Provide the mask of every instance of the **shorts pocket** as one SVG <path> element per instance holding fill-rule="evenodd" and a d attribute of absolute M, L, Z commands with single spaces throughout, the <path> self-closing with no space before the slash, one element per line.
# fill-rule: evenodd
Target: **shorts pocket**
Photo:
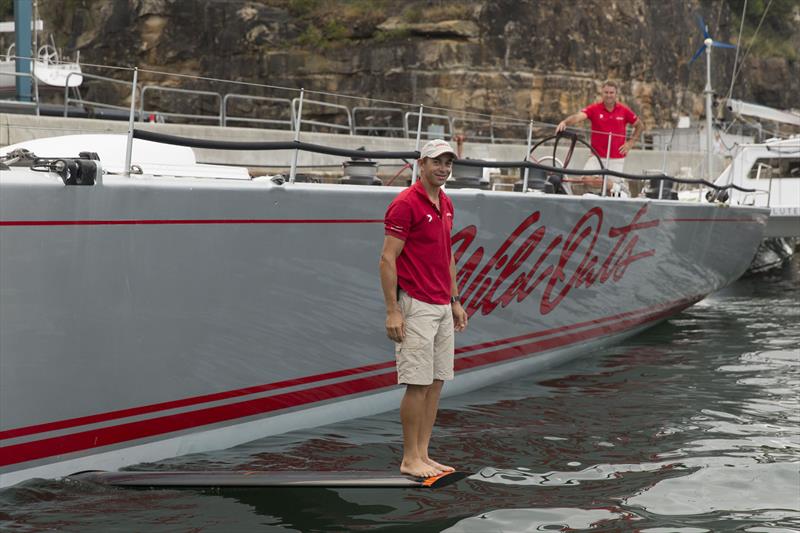
<path fill-rule="evenodd" d="M 426 385 L 432 383 L 434 367 L 432 355 L 429 346 L 418 347 L 404 346 L 396 353 L 397 365 L 398 383 Z"/>

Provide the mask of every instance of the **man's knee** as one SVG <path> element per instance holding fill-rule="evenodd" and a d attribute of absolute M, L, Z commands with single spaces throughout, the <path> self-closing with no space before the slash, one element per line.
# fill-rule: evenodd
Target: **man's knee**
<path fill-rule="evenodd" d="M 406 384 L 406 394 L 410 396 L 425 396 L 432 385 L 428 385 Z"/>

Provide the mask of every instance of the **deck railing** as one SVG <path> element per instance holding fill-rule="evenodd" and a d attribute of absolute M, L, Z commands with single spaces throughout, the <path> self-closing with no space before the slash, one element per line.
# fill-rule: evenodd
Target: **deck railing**
<path fill-rule="evenodd" d="M 351 111 L 347 106 L 318 100 L 304 99 L 304 105 L 311 105 L 317 107 L 328 108 L 334 110 L 334 112 L 344 112 L 347 120 L 347 125 L 334 122 L 329 122 L 318 120 L 303 119 L 299 109 L 300 98 L 294 98 L 292 101 L 292 115 L 295 121 L 299 117 L 301 128 L 303 124 L 311 125 L 313 131 L 315 127 L 322 127 L 346 132 L 353 136 L 353 119 Z"/>
<path fill-rule="evenodd" d="M 421 135 L 428 139 L 434 137 L 441 138 L 452 139 L 453 135 L 453 131 L 452 120 L 449 115 L 430 113 L 423 112 L 421 116 L 419 112 L 404 112 L 403 119 L 403 123 L 404 133 L 406 138 L 411 138 L 411 132 L 409 125 L 411 117 L 416 117 L 424 123 L 426 118 L 432 119 L 428 121 L 428 129 L 423 128 Z M 442 126 L 442 132 L 436 132 L 430 131 L 431 126 Z"/>
<path fill-rule="evenodd" d="M 68 117 L 71 108 L 70 103 L 77 103 L 81 109 L 88 105 L 89 107 L 105 109 L 112 109 L 120 111 L 127 112 L 127 107 L 111 104 L 83 99 L 80 95 L 76 98 L 70 97 L 70 91 L 69 81 L 72 77 L 76 77 L 80 76 L 84 79 L 91 79 L 130 87 L 130 83 L 122 80 L 93 74 L 89 74 L 81 72 L 71 72 L 66 76 L 64 92 L 63 117 Z M 134 90 L 139 94 L 142 90 L 137 86 Z"/>
<path fill-rule="evenodd" d="M 376 106 L 374 107 L 357 106 L 352 108 L 353 128 L 353 134 L 379 135 L 403 137 L 407 137 L 406 129 L 403 126 L 403 113 L 400 108 Z M 375 124 L 378 120 L 375 116 L 382 117 L 386 122 Z M 391 117 L 396 115 L 396 123 L 391 125 L 392 121 Z M 363 114 L 363 118 L 358 118 Z M 363 119 L 363 123 L 359 121 Z"/>
<path fill-rule="evenodd" d="M 222 127 L 224 122 L 223 115 L 224 115 L 222 102 L 223 100 L 222 96 L 216 92 L 170 87 L 164 87 L 156 85 L 146 85 L 141 89 L 139 103 L 139 120 L 143 122 L 146 116 L 155 115 L 162 118 L 177 118 L 216 122 Z M 215 106 L 217 110 L 217 114 L 182 113 L 146 110 L 145 105 L 145 101 L 147 93 L 164 92 L 203 97 L 209 97 L 217 102 Z"/>
<path fill-rule="evenodd" d="M 16 83 L 16 78 L 31 78 L 34 91 L 30 101 L 4 100 L 3 99 L 2 104 L 13 109 L 24 109 L 25 111 L 32 110 L 34 114 L 39 115 L 39 103 L 38 78 L 33 73 L 19 72 L 13 71 L 11 72 L 4 72 L 1 76 L 10 76 L 15 78 L 15 85 Z"/>
<path fill-rule="evenodd" d="M 179 88 L 150 84 L 143 86 L 137 83 L 135 98 L 138 103 L 136 121 L 217 123 L 222 127 L 237 126 L 291 129 L 298 112 L 298 98 L 283 98 L 232 92 L 221 92 Z M 322 130 L 342 134 L 412 138 L 418 111 L 406 111 L 401 108 L 382 105 L 361 105 L 349 106 L 316 99 L 305 98 L 306 107 L 323 109 L 321 113 L 308 112 L 301 119 L 301 126 L 309 126 L 312 132 Z M 442 137 L 453 141 L 457 135 L 463 135 L 467 140 L 492 144 L 521 142 L 521 138 L 507 133 L 517 128 L 522 136 L 528 121 L 475 113 L 451 113 L 429 108 L 423 115 L 422 138 Z M 188 113 L 171 110 L 165 105 L 148 102 L 147 96 L 157 92 L 177 94 L 207 99 L 205 108 L 214 112 Z M 128 107 L 83 98 L 78 91 L 74 97 L 68 87 L 64 87 L 63 116 L 68 117 L 73 109 L 107 109 L 126 112 Z M 266 104 L 262 110 L 273 114 L 260 117 L 244 116 L 235 112 L 235 103 L 242 101 Z M 73 75 L 110 84 L 130 86 L 129 82 L 115 78 L 82 72 L 68 73 L 67 82 Z M 570 127 L 572 131 L 588 137 L 591 133 L 589 129 Z M 322 120 L 319 116 L 341 115 L 342 120 Z M 653 148 L 642 137 L 639 141 L 643 149 Z M 538 128 L 554 128 L 553 124 L 537 123 Z M 123 118 L 112 116 L 106 118 Z"/>
<path fill-rule="evenodd" d="M 233 116 L 228 113 L 228 102 L 235 100 L 243 100 L 265 102 L 284 105 L 288 114 L 293 117 L 292 103 L 290 99 L 286 98 L 269 97 L 228 93 L 223 97 L 222 114 L 222 126 L 227 127 L 229 122 L 246 123 L 265 124 L 282 127 L 287 126 L 291 130 L 293 121 L 292 118 L 286 119 L 278 119 L 274 118 L 270 119 L 239 116 Z"/>

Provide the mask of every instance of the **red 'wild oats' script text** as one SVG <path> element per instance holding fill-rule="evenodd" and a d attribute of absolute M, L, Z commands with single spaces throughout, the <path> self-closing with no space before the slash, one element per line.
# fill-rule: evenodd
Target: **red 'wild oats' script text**
<path fill-rule="evenodd" d="M 468 254 L 479 230 L 473 225 L 465 227 L 453 236 L 453 252 L 457 267 L 457 280 L 463 304 L 469 316 L 479 311 L 484 315 L 490 314 L 499 305 L 505 307 L 514 300 L 521 302 L 541 285 L 543 289 L 539 305 L 540 313 L 544 315 L 554 311 L 574 288 L 590 287 L 596 283 L 606 283 L 609 279 L 620 282 L 630 264 L 655 254 L 655 249 L 637 251 L 638 231 L 660 225 L 658 220 L 640 221 L 648 209 L 645 204 L 634 216 L 630 224 L 608 229 L 607 237 L 615 242 L 604 259 L 592 252 L 602 232 L 603 210 L 598 207 L 591 208 L 580 218 L 566 236 L 562 234 L 552 234 L 544 223 L 540 223 L 541 214 L 538 210 L 523 220 L 488 259 L 483 247 L 479 246 Z"/>

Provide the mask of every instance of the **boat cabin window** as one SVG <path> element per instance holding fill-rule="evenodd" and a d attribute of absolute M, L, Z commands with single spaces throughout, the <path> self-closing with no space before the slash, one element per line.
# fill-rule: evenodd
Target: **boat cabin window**
<path fill-rule="evenodd" d="M 796 178 L 800 178 L 800 157 L 795 158 L 758 158 L 750 169 L 749 178 L 755 180 L 759 175 L 759 168 L 761 169 L 760 174 L 760 179 L 765 179 Z"/>

